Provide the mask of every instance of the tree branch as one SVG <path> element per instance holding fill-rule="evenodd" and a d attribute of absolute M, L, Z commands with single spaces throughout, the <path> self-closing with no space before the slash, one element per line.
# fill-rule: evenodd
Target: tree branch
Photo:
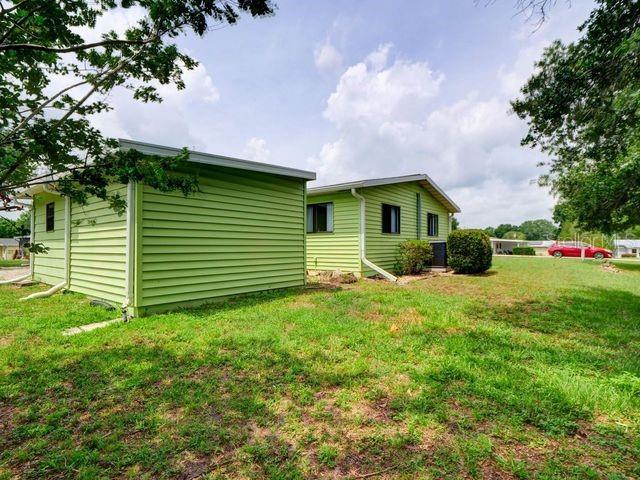
<path fill-rule="evenodd" d="M 5 8 L 0 3 L 0 17 L 12 12 L 18 9 L 24 4 L 28 2 L 30 0 L 24 0 L 22 1 L 17 3 L 12 6 L 13 7 Z"/>
<path fill-rule="evenodd" d="M 43 7 L 40 5 L 28 12 L 24 17 L 20 18 L 17 22 L 13 22 L 13 25 L 5 33 L 0 40 L 0 46 L 4 43 L 7 38 L 23 23 L 31 16 L 37 11 Z"/>
<path fill-rule="evenodd" d="M 56 47 L 52 47 L 36 44 L 25 43 L 21 44 L 8 44 L 0 45 L 0 51 L 8 51 L 12 50 L 27 51 L 39 51 L 53 53 L 71 53 L 100 47 L 124 45 L 143 45 L 149 43 L 154 40 L 155 36 L 145 40 L 131 40 L 115 39 L 105 40 L 98 42 L 83 44 L 67 47 L 60 48 Z"/>

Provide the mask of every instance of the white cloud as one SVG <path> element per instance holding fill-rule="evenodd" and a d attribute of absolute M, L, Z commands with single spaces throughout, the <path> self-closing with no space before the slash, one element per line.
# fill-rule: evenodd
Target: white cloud
<path fill-rule="evenodd" d="M 266 140 L 256 137 L 251 137 L 247 142 L 243 151 L 243 155 L 246 159 L 255 161 L 260 162 L 265 162 L 269 161 L 270 157 L 270 151 L 267 147 Z"/>
<path fill-rule="evenodd" d="M 317 45 L 314 51 L 314 60 L 316 68 L 321 71 L 336 71 L 341 69 L 343 60 L 341 53 L 334 47 L 328 39 L 323 44 Z"/>
<path fill-rule="evenodd" d="M 413 63 L 397 60 L 390 66 L 388 57 L 391 46 L 387 44 L 381 46 L 363 61 L 348 68 L 341 77 L 336 88 L 328 100 L 324 116 L 340 128 L 365 124 L 375 126 L 382 122 L 399 121 L 409 118 L 414 118 L 422 113 L 428 101 L 437 95 L 444 76 L 431 71 L 426 63 L 417 62 Z"/>
<path fill-rule="evenodd" d="M 145 103 L 132 100 L 130 92 L 123 89 L 116 90 L 109 96 L 109 103 L 115 108 L 111 111 L 93 116 L 92 123 L 107 136 L 136 139 L 170 146 L 187 147 L 200 150 L 206 149 L 207 139 L 195 133 L 198 127 L 197 119 L 203 107 L 209 108 L 219 100 L 220 94 L 203 64 L 183 74 L 186 87 L 180 91 L 173 85 L 156 85 L 159 93 L 164 100 L 160 103 Z"/>
<path fill-rule="evenodd" d="M 163 85 L 156 85 L 159 93 L 163 98 L 164 101 L 179 108 L 184 108 L 190 104 L 201 102 L 210 103 L 215 103 L 220 99 L 220 95 L 211 77 L 204 66 L 201 64 L 194 69 L 185 71 L 183 77 L 186 87 L 182 90 L 178 90 L 173 84 Z"/>
<path fill-rule="evenodd" d="M 536 165 L 540 158 L 538 153 L 520 147 L 519 143 L 526 126 L 509 111 L 508 95 L 498 95 L 485 99 L 474 93 L 450 104 L 435 106 L 445 82 L 443 73 L 432 71 L 425 62 L 414 62 L 396 59 L 392 61 L 390 45 L 382 45 L 363 60 L 347 69 L 338 81 L 335 91 L 329 96 L 324 115 L 336 128 L 338 138 L 323 145 L 318 155 L 308 161 L 318 172 L 319 183 L 330 183 L 352 179 L 426 172 L 449 193 L 462 209 L 461 222 L 468 226 L 482 226 L 508 221 L 519 222 L 526 218 L 549 217 L 552 202 L 547 193 L 530 182 L 538 175 Z"/>

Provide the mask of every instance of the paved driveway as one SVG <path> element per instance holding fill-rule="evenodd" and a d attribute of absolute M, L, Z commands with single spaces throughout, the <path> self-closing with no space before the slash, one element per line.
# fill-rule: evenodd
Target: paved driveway
<path fill-rule="evenodd" d="M 25 267 L 0 269 L 0 280 L 10 279 L 19 277 L 28 273 L 30 268 L 27 266 Z"/>

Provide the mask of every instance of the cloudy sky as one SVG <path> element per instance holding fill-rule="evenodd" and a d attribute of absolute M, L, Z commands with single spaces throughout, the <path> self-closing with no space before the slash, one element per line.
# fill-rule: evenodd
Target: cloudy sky
<path fill-rule="evenodd" d="M 518 145 L 526 126 L 509 111 L 509 99 L 515 97 L 545 45 L 555 38 L 570 40 L 577 37 L 576 27 L 587 18 L 592 2 L 558 3 L 549 20 L 538 30 L 523 16 L 516 15 L 515 0 L 497 0 L 490 6 L 471 0 L 446 0 L 419 2 L 405 0 L 317 1 L 278 0 L 277 15 L 264 19 L 245 18 L 238 25 L 210 32 L 205 38 L 185 37 L 178 43 L 201 63 L 199 67 L 186 75 L 187 89 L 180 92 L 163 87 L 164 102 L 160 105 L 134 103 L 125 91 L 111 94 L 115 110 L 94 120 L 109 135 L 134 139 L 313 170 L 318 173 L 317 185 L 357 179 L 427 172 L 463 209 L 459 217 L 463 226 L 478 227 L 535 218 L 550 218 L 553 199 L 534 183 L 542 155 Z M 135 11 L 108 17 L 107 23 L 121 26 L 136 19 Z"/>

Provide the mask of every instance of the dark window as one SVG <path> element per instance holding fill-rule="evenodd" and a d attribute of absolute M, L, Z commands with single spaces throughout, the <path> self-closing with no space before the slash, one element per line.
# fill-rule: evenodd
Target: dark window
<path fill-rule="evenodd" d="M 386 204 L 382 204 L 382 233 L 400 234 L 400 207 Z"/>
<path fill-rule="evenodd" d="M 427 224 L 428 236 L 438 236 L 438 215 L 436 214 L 428 213 L 427 216 Z"/>
<path fill-rule="evenodd" d="M 307 232 L 312 233 L 333 232 L 333 203 L 323 203 L 319 204 L 307 205 Z"/>
<path fill-rule="evenodd" d="M 46 205 L 46 230 L 47 232 L 52 231 L 54 230 L 55 222 L 55 204 L 53 203 L 49 203 L 47 204 Z"/>

